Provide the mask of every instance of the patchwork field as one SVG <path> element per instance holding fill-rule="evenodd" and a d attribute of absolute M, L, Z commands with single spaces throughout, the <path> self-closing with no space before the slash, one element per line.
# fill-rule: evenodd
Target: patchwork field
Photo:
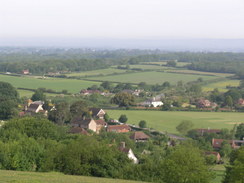
<path fill-rule="evenodd" d="M 191 120 L 194 124 L 194 128 L 222 128 L 233 129 L 234 124 L 244 122 L 244 113 L 219 112 L 193 112 L 171 111 L 154 111 L 124 110 L 108 110 L 107 112 L 111 118 L 118 119 L 121 114 L 125 114 L 128 118 L 128 122 L 126 122 L 130 124 L 134 124 L 138 125 L 139 120 L 146 120 L 148 127 L 153 128 L 157 130 L 164 131 L 177 134 L 176 127 L 182 120 Z"/>
<path fill-rule="evenodd" d="M 196 80 L 200 77 L 204 79 L 202 80 L 211 80 L 219 78 L 220 77 L 214 76 L 197 75 L 187 74 L 168 73 L 164 72 L 140 72 L 136 73 L 131 73 L 120 75 L 111 76 L 97 77 L 93 77 L 92 80 L 107 81 L 117 82 L 130 83 L 136 83 L 145 82 L 149 84 L 161 84 L 166 81 L 168 81 L 173 84 L 175 84 L 179 81 L 182 80 L 183 82 L 187 82 Z"/>
<path fill-rule="evenodd" d="M 88 81 L 71 79 L 61 79 L 55 78 L 39 79 L 32 77 L 18 77 L 12 76 L 0 75 L 0 81 L 3 81 L 11 83 L 14 87 L 18 88 L 19 87 L 24 88 L 28 88 L 33 89 L 42 88 L 51 89 L 56 91 L 69 90 L 67 91 L 73 93 L 77 93 L 82 89 L 84 89 L 88 87 L 96 84 L 99 85 L 99 83 L 97 82 Z"/>
<path fill-rule="evenodd" d="M 99 178 L 93 177 L 79 176 L 69 175 L 65 175 L 61 173 L 52 172 L 50 173 L 44 173 L 28 172 L 12 171 L 0 170 L 0 183 L 115 183 L 113 182 L 120 183 L 137 183 L 139 182 L 133 181 L 115 179 Z"/>
<path fill-rule="evenodd" d="M 228 81 L 223 81 L 215 83 L 213 83 L 206 85 L 203 86 L 203 91 L 212 91 L 216 88 L 220 89 L 219 90 L 219 91 L 224 92 L 226 92 L 228 89 L 225 87 L 228 86 L 234 87 L 239 86 L 240 80 L 226 80 Z"/>
<path fill-rule="evenodd" d="M 113 68 L 110 68 L 108 69 L 93 70 L 91 71 L 79 72 L 67 74 L 64 74 L 70 77 L 71 76 L 78 76 L 83 77 L 97 75 L 107 75 L 117 73 L 124 73 L 127 71 L 125 70 Z"/>
<path fill-rule="evenodd" d="M 233 76 L 233 74 L 225 73 L 219 73 L 209 72 L 205 72 L 193 70 L 182 69 L 178 69 L 176 70 L 172 70 L 169 72 L 173 72 L 187 74 L 193 74 L 206 75 L 210 75 L 222 77 L 226 77 Z"/>

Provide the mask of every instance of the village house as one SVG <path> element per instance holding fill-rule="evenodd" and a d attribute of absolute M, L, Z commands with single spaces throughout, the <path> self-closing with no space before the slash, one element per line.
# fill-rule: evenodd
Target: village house
<path fill-rule="evenodd" d="M 237 103 L 238 105 L 243 106 L 244 106 L 244 99 L 240 98 Z"/>
<path fill-rule="evenodd" d="M 47 111 L 43 109 L 44 102 L 42 101 L 35 101 L 33 102 L 30 100 L 29 99 L 27 105 L 25 105 L 25 111 L 23 112 L 27 113 L 31 113 L 29 114 L 36 113 L 44 113 L 42 114 L 47 115 Z"/>
<path fill-rule="evenodd" d="M 79 117 L 74 117 L 71 121 L 71 123 L 70 121 L 72 127 L 78 127 L 83 128 L 87 130 L 91 130 L 95 132 L 97 132 L 97 122 L 96 124 L 95 120 L 91 119 L 85 119 L 84 117 L 78 116 Z"/>
<path fill-rule="evenodd" d="M 96 131 L 98 134 L 101 130 L 102 129 L 104 128 L 104 130 L 107 126 L 107 124 L 104 120 L 100 119 L 99 120 L 95 120 L 96 124 L 97 124 Z"/>
<path fill-rule="evenodd" d="M 110 132 L 125 133 L 131 131 L 131 128 L 127 125 L 110 125 L 107 127 L 107 131 Z"/>
<path fill-rule="evenodd" d="M 96 93 L 101 94 L 101 91 L 97 90 L 81 90 L 80 93 L 81 95 L 88 96 Z"/>
<path fill-rule="evenodd" d="M 214 139 L 213 137 L 212 142 L 212 147 L 216 149 L 220 149 L 223 142 L 223 141 L 227 141 L 231 146 L 233 149 L 237 149 L 244 145 L 244 140 L 230 140 L 218 139 Z"/>
<path fill-rule="evenodd" d="M 134 154 L 131 148 L 126 148 L 125 146 L 125 142 L 121 142 L 121 144 L 119 148 L 120 151 L 126 153 L 128 158 L 132 160 L 134 164 L 138 164 L 139 161 L 138 160 Z"/>
<path fill-rule="evenodd" d="M 196 132 L 198 132 L 198 134 L 202 136 L 207 133 L 218 134 L 222 133 L 221 132 L 221 130 L 219 129 L 195 129 Z"/>
<path fill-rule="evenodd" d="M 163 101 L 162 103 L 161 99 L 156 99 L 155 97 L 153 98 L 148 100 L 142 103 L 141 104 L 141 105 L 146 106 L 158 107 L 163 105 Z"/>
<path fill-rule="evenodd" d="M 106 113 L 103 109 L 99 108 L 90 108 L 89 111 L 91 111 L 91 114 L 93 118 L 105 119 L 104 118 L 104 116 Z"/>
<path fill-rule="evenodd" d="M 130 138 L 136 142 L 144 142 L 148 141 L 150 137 L 143 132 L 139 131 L 137 131 L 133 133 L 130 137 Z"/>
<path fill-rule="evenodd" d="M 199 101 L 198 99 L 197 106 L 199 108 L 204 108 L 211 107 L 211 102 L 208 100 L 204 99 L 200 99 Z"/>
<path fill-rule="evenodd" d="M 22 74 L 25 75 L 26 75 L 30 74 L 28 69 L 24 69 L 26 70 L 22 70 Z"/>

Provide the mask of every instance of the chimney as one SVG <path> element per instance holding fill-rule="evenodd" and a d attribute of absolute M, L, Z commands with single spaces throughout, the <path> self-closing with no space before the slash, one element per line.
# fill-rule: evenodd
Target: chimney
<path fill-rule="evenodd" d="M 121 142 L 120 145 L 121 148 L 125 148 L 125 142 Z"/>

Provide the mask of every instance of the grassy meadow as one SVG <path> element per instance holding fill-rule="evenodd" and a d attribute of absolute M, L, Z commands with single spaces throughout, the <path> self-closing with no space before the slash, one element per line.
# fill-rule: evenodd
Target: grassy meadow
<path fill-rule="evenodd" d="M 52 78 L 40 79 L 32 77 L 18 77 L 14 76 L 0 75 L 0 81 L 8 82 L 14 86 L 14 87 L 19 88 L 19 87 L 24 88 L 34 89 L 41 88 L 51 89 L 57 91 L 68 90 L 68 92 L 74 93 L 78 93 L 81 89 L 85 89 L 88 87 L 96 84 L 98 85 L 101 83 L 90 81 L 79 80 L 71 79 L 66 79 Z"/>
<path fill-rule="evenodd" d="M 120 75 L 111 76 L 97 77 L 93 77 L 92 80 L 107 81 L 115 82 L 132 83 L 136 83 L 145 82 L 149 84 L 161 84 L 165 82 L 166 81 L 170 82 L 171 84 L 175 84 L 179 81 L 182 80 L 183 82 L 187 82 L 196 80 L 200 77 L 204 79 L 202 80 L 208 81 L 206 80 L 211 80 L 219 78 L 220 77 L 214 76 L 199 75 L 185 74 L 170 73 L 164 72 L 155 72 L 151 71 L 153 72 L 143 72 L 131 73 Z"/>
<path fill-rule="evenodd" d="M 99 178 L 93 177 L 79 176 L 69 175 L 65 175 L 61 173 L 52 172 L 48 173 L 27 172 L 15 171 L 0 170 L 0 183 L 115 183 L 113 182 L 120 183 L 138 183 L 137 181 L 133 181 L 116 179 Z"/>
<path fill-rule="evenodd" d="M 89 71 L 79 72 L 72 72 L 74 73 L 64 74 L 67 75 L 69 77 L 74 76 L 83 77 L 87 77 L 97 75 L 107 75 L 117 73 L 125 73 L 126 71 L 126 70 L 111 68 L 107 68 L 109 69 L 102 69 Z"/>
<path fill-rule="evenodd" d="M 130 124 L 134 124 L 138 125 L 139 120 L 144 120 L 147 122 L 147 126 L 154 129 L 162 131 L 166 131 L 170 133 L 178 134 L 175 128 L 182 120 L 191 120 L 194 124 L 194 128 L 212 128 L 210 129 L 218 128 L 222 128 L 233 129 L 234 124 L 244 122 L 244 113 L 224 112 L 194 112 L 172 111 L 155 111 L 125 110 L 108 110 L 107 112 L 111 118 L 118 119 L 121 114 L 125 114 L 128 118 L 128 122 L 126 122 Z"/>

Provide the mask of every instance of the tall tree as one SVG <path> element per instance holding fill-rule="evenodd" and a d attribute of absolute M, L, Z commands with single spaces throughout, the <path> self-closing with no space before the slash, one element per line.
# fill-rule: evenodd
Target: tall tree
<path fill-rule="evenodd" d="M 43 90 L 39 89 L 38 88 L 32 96 L 31 99 L 33 101 L 46 101 L 46 96 L 44 94 Z"/>
<path fill-rule="evenodd" d="M 10 84 L 6 82 L 0 82 L 0 119 L 8 119 L 17 114 L 17 106 L 19 98 L 19 96 L 17 90 Z"/>
<path fill-rule="evenodd" d="M 194 125 L 191 121 L 187 120 L 184 120 L 176 127 L 177 131 L 178 131 L 183 134 L 185 135 L 185 133 L 186 135 L 188 131 L 192 129 Z"/>
<path fill-rule="evenodd" d="M 111 102 L 120 106 L 121 107 L 126 107 L 132 105 L 134 105 L 134 100 L 135 102 L 134 96 L 128 93 L 124 92 L 119 92 L 121 93 L 117 93 L 111 100 Z"/>

